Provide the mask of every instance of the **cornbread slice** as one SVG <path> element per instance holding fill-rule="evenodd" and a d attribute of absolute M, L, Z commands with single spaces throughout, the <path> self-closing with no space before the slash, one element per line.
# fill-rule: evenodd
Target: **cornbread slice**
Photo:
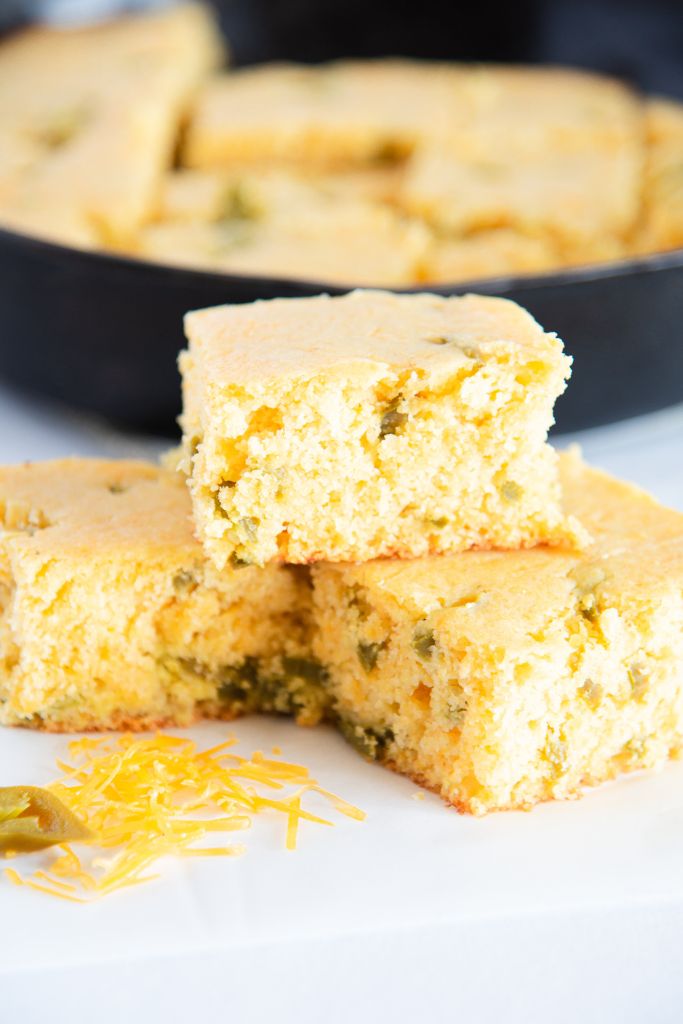
<path fill-rule="evenodd" d="M 638 216 L 644 151 L 644 108 L 639 98 L 611 78 L 560 69 L 486 67 L 472 70 L 462 84 L 469 101 L 461 130 L 435 136 L 415 153 L 407 169 L 399 200 L 408 211 L 423 216 L 442 231 L 459 233 L 506 227 L 572 242 L 589 237 L 600 238 L 606 231 L 622 238 L 634 228 Z"/>
<path fill-rule="evenodd" d="M 307 210 L 300 207 L 298 219 L 293 208 L 289 217 L 266 220 L 229 216 L 210 223 L 172 221 L 150 225 L 141 232 L 135 250 L 136 254 L 155 261 L 239 274 L 306 280 L 351 287 L 357 284 L 382 287 L 408 285 L 414 282 L 429 244 L 429 234 L 422 224 L 405 219 L 391 210 L 352 199 L 334 202 L 327 199 Z"/>
<path fill-rule="evenodd" d="M 514 552 L 470 552 L 438 559 L 314 567 L 315 653 L 329 671 L 332 700 L 344 734 L 367 756 L 381 760 L 432 788 L 460 810 L 480 814 L 497 809 L 526 808 L 542 800 L 576 796 L 584 784 L 596 784 L 627 770 L 657 767 L 680 752 L 683 735 L 683 516 L 664 508 L 640 490 L 586 467 L 573 455 L 562 457 L 561 472 L 567 506 L 592 531 L 593 544 L 581 553 L 540 548 Z"/>
<path fill-rule="evenodd" d="M 481 232 L 465 237 L 435 237 L 428 248 L 421 272 L 422 280 L 431 283 L 465 281 L 516 273 L 547 270 L 559 266 L 560 260 L 556 247 L 546 238 L 528 236 L 510 229 L 500 228 Z"/>
<path fill-rule="evenodd" d="M 161 223 L 169 221 L 197 221 L 203 223 L 237 219 L 290 221 L 308 217 L 319 207 L 329 207 L 332 200 L 350 200 L 380 203 L 390 202 L 395 194 L 400 178 L 400 171 L 393 167 L 368 167 L 329 173 L 294 173 L 289 170 L 256 170 L 252 169 L 202 170 L 183 168 L 172 171 L 164 179 L 155 220 Z"/>
<path fill-rule="evenodd" d="M 333 167 L 403 158 L 426 136 L 455 129 L 460 123 L 462 100 L 458 87 L 464 72 L 460 67 L 388 59 L 371 61 L 343 61 L 315 67 L 286 64 L 270 64 L 216 77 L 204 87 L 190 123 L 183 152 L 184 161 L 191 167 L 219 167 L 241 162 L 264 163 L 275 161 Z"/>
<path fill-rule="evenodd" d="M 515 158 L 503 149 L 497 156 L 484 160 L 465 159 L 458 153 L 444 146 L 425 147 L 416 153 L 407 169 L 400 193 L 400 203 L 408 212 L 422 217 L 441 232 L 461 234 L 503 228 L 544 236 L 549 240 L 569 245 L 593 238 L 600 240 L 606 235 L 625 239 L 636 225 L 640 207 L 642 152 L 636 144 L 628 147 L 581 152 L 537 154 L 529 158 Z"/>
<path fill-rule="evenodd" d="M 79 245 L 124 245 L 153 208 L 162 174 L 171 161 L 179 127 L 198 83 L 220 58 L 221 44 L 209 9 L 197 4 L 185 4 L 165 11 L 130 17 L 92 27 L 68 29 L 36 27 L 14 36 L 0 46 L 0 153 L 0 220 L 13 228 Z"/>
<path fill-rule="evenodd" d="M 413 283 L 431 240 L 426 227 L 376 200 L 372 193 L 391 188 L 392 175 L 372 172 L 307 175 L 288 171 L 228 172 L 183 169 L 167 177 L 156 222 L 141 230 L 133 253 L 155 261 L 242 274 L 308 279 L 347 285 L 397 286 Z"/>
<path fill-rule="evenodd" d="M 466 120 L 459 132 L 451 133 L 449 141 L 465 160 L 498 160 L 503 153 L 516 160 L 542 158 L 549 152 L 566 155 L 579 152 L 618 150 L 642 142 L 643 128 L 643 108 L 640 96 L 614 78 L 579 70 L 559 67 L 482 65 L 468 70 L 463 77 L 461 87 L 466 97 Z"/>
<path fill-rule="evenodd" d="M 683 246 L 683 104 L 663 99 L 655 99 L 647 104 L 646 113 L 648 144 L 644 186 L 644 215 L 637 246 L 639 252 L 650 252 Z"/>
<path fill-rule="evenodd" d="M 0 722 L 56 730 L 154 727 L 164 724 L 184 725 L 201 716 L 230 718 L 243 711 L 258 709 L 294 713 L 302 723 L 317 721 L 322 710 L 321 670 L 307 657 L 309 586 L 294 570 L 276 566 L 219 573 L 208 563 L 193 536 L 187 490 L 179 475 L 143 463 L 87 460 L 62 460 L 0 469 L 0 514 L 4 528 L 0 536 Z"/>
<path fill-rule="evenodd" d="M 200 310 L 185 317 L 190 350 L 181 356 L 184 392 L 182 469 L 188 474 L 196 529 L 209 557 L 219 569 L 228 564 L 263 564 L 269 561 L 364 560 L 381 556 L 405 557 L 472 547 L 510 547 L 578 540 L 579 528 L 562 514 L 555 452 L 545 443 L 555 398 L 563 391 L 570 364 L 557 337 L 546 334 L 524 310 L 505 300 L 471 296 L 462 298 L 356 291 L 344 296 L 270 301 Z"/>

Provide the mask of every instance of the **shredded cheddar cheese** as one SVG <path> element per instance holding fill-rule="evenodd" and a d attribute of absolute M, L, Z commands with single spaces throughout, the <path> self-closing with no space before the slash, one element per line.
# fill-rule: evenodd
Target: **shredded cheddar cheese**
<path fill-rule="evenodd" d="M 12 868 L 4 869 L 8 881 L 70 901 L 85 902 L 160 876 L 147 873 L 160 858 L 170 855 L 185 858 L 241 855 L 246 849 L 242 844 L 201 845 L 212 833 L 242 831 L 251 827 L 253 817 L 263 812 L 276 812 L 285 816 L 285 844 L 288 851 L 296 848 L 300 821 L 332 826 L 331 822 L 304 809 L 302 802 L 307 793 L 319 793 L 338 813 L 363 821 L 365 813 L 321 787 L 304 766 L 266 758 L 256 751 L 249 760 L 231 752 L 234 739 L 200 752 L 192 740 L 164 734 L 145 739 L 126 734 L 115 739 L 86 737 L 69 743 L 69 756 L 76 763 L 56 762 L 64 776 L 47 787 L 95 834 L 81 860 L 70 844 L 57 847 L 42 856 L 52 858 L 49 869 L 43 867 L 25 878 Z"/>

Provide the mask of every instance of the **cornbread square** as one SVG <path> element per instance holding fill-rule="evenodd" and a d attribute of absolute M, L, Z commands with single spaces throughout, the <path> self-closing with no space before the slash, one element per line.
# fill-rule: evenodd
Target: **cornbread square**
<path fill-rule="evenodd" d="M 183 152 L 184 163 L 192 167 L 226 167 L 236 162 L 267 163 L 275 161 L 332 167 L 402 159 L 426 136 L 458 128 L 463 111 L 459 85 L 464 73 L 459 67 L 405 60 L 389 59 L 369 61 L 343 61 L 315 67 L 289 64 L 269 64 L 216 77 L 203 88 L 190 123 Z"/>
<path fill-rule="evenodd" d="M 560 257 L 555 246 L 547 238 L 527 236 L 506 227 L 479 232 L 465 237 L 435 237 L 429 246 L 421 271 L 422 280 L 429 283 L 467 281 L 510 274 L 546 270 L 557 267 L 560 263 Z"/>
<path fill-rule="evenodd" d="M 579 70 L 560 67 L 482 65 L 468 69 L 461 88 L 466 96 L 466 118 L 460 131 L 450 134 L 449 142 L 456 147 L 462 157 L 477 160 L 498 159 L 503 152 L 515 160 L 542 158 L 549 153 L 564 155 L 580 152 L 618 150 L 642 142 L 643 126 L 643 107 L 641 97 L 614 78 Z"/>
<path fill-rule="evenodd" d="M 396 168 L 380 166 L 325 173 L 307 173 L 281 169 L 257 170 L 252 169 L 202 170 L 183 168 L 172 171 L 164 179 L 154 220 L 163 223 L 170 221 L 196 221 L 204 223 L 231 220 L 291 220 L 309 216 L 318 207 L 329 207 L 332 200 L 352 200 L 378 203 L 391 202 L 398 187 L 401 172 Z"/>
<path fill-rule="evenodd" d="M 194 92 L 203 76 L 219 62 L 223 49 L 209 9 L 197 4 L 185 4 L 163 11 L 128 17 L 86 28 L 30 28 L 0 45 L 0 200 L 0 219 L 13 228 L 81 246 L 128 245 L 135 230 L 153 211 L 162 175 L 172 160 L 177 134 Z"/>
<path fill-rule="evenodd" d="M 56 731 L 184 725 L 200 717 L 233 717 L 243 711 L 256 709 L 294 713 L 301 722 L 316 722 L 322 711 L 321 671 L 307 655 L 310 586 L 294 570 L 280 566 L 217 573 L 193 537 L 187 488 L 177 474 L 138 462 L 62 460 L 0 468 L 0 718 L 2 724 L 31 726 Z"/>
<path fill-rule="evenodd" d="M 418 148 L 410 161 L 398 199 L 407 210 L 424 217 L 441 231 L 461 233 L 505 227 L 533 234 L 544 233 L 567 243 L 603 236 L 606 231 L 624 238 L 635 226 L 639 212 L 644 149 L 643 105 L 637 96 L 610 78 L 559 69 L 486 67 L 471 70 L 462 87 L 467 96 L 466 113 L 460 130 L 434 136 L 427 145 Z"/>
<path fill-rule="evenodd" d="M 219 569 L 229 564 L 358 560 L 384 556 L 406 557 L 476 547 L 513 547 L 578 540 L 581 529 L 562 513 L 555 452 L 545 443 L 555 398 L 563 391 L 570 364 L 557 337 L 545 333 L 530 315 L 510 301 L 474 296 L 399 295 L 380 291 L 356 291 L 340 297 L 325 296 L 211 308 L 186 315 L 189 350 L 181 356 L 184 395 L 182 464 L 189 480 L 196 529 L 208 555 Z"/>
<path fill-rule="evenodd" d="M 567 506 L 592 531 L 593 543 L 581 553 L 545 548 L 513 552 L 468 552 L 439 559 L 314 567 L 315 653 L 327 668 L 333 706 L 345 736 L 367 756 L 379 760 L 425 784 L 461 810 L 479 815 L 496 809 L 527 808 L 542 800 L 576 796 L 584 784 L 597 784 L 624 771 L 661 766 L 668 757 L 679 755 L 683 734 L 683 516 L 660 506 L 642 491 L 584 466 L 576 455 L 562 456 L 561 473 Z"/>
<path fill-rule="evenodd" d="M 245 275 L 305 280 L 350 287 L 355 285 L 383 287 L 409 285 L 415 281 L 429 244 L 429 234 L 422 224 L 403 218 L 390 209 L 351 199 L 336 201 L 327 198 L 307 208 L 292 208 L 291 215 L 268 220 L 229 217 L 206 223 L 171 221 L 151 224 L 140 233 L 135 254 L 159 262 Z"/>
<path fill-rule="evenodd" d="M 415 154 L 406 172 L 400 191 L 400 203 L 409 213 L 422 217 L 442 233 L 461 234 L 507 228 L 567 245 L 610 236 L 626 238 L 635 226 L 639 215 L 643 151 L 634 145 L 617 149 L 593 149 L 583 152 L 536 154 L 530 157 L 516 158 L 503 149 L 495 156 L 485 159 L 464 159 L 461 154 L 445 146 L 424 147 Z"/>
<path fill-rule="evenodd" d="M 414 283 L 431 240 L 426 226 L 403 215 L 373 197 L 393 181 L 391 174 L 371 171 L 309 175 L 287 171 L 207 171 L 183 169 L 167 176 L 157 219 L 140 231 L 133 254 L 156 261 L 239 274 L 305 279 L 341 285 L 396 286 Z"/>
<path fill-rule="evenodd" d="M 654 99 L 647 104 L 646 117 L 648 144 L 644 184 L 644 215 L 637 243 L 637 250 L 642 253 L 675 248 L 683 245 L 683 104 L 663 99 Z"/>

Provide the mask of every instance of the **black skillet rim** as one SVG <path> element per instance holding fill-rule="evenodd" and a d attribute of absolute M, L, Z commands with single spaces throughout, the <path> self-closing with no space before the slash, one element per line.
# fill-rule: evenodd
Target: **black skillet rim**
<path fill-rule="evenodd" d="M 326 282 L 305 278 L 293 278 L 217 272 L 154 261 L 132 255 L 94 249 L 83 249 L 0 226 L 0 239 L 50 255 L 83 262 L 90 268 L 99 267 L 116 271 L 134 273 L 142 267 L 166 274 L 169 279 L 203 282 L 216 285 L 248 282 L 252 285 L 263 285 L 264 290 L 281 289 L 290 295 L 300 290 L 307 295 L 330 293 L 339 294 L 360 288 L 377 288 L 398 293 L 412 294 L 423 292 L 446 295 L 461 294 L 473 289 L 480 293 L 483 289 L 493 294 L 521 289 L 539 289 L 616 277 L 627 277 L 632 273 L 651 272 L 683 266 L 683 247 L 665 251 L 550 271 L 468 279 L 449 283 L 430 284 L 426 282 L 407 287 L 389 287 Z"/>

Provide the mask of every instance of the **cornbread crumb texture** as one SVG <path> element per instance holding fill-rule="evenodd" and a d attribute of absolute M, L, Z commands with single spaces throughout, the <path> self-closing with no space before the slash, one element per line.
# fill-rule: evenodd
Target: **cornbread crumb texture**
<path fill-rule="evenodd" d="M 295 571 L 281 567 L 215 573 L 193 536 L 186 486 L 178 475 L 143 463 L 78 460 L 63 460 L 0 469 L 0 512 L 4 529 L 0 538 L 0 722 L 59 730 L 187 724 L 199 716 L 226 717 L 257 708 L 294 713 L 303 722 L 315 722 L 322 712 L 321 670 L 306 657 L 309 586 Z"/>
<path fill-rule="evenodd" d="M 581 553 L 545 548 L 514 552 L 468 552 L 439 559 L 314 567 L 316 632 L 315 653 L 328 668 L 333 705 L 346 736 L 368 757 L 379 759 L 424 783 L 461 809 L 478 814 L 502 808 L 526 808 L 542 800 L 575 796 L 584 784 L 596 784 L 627 770 L 656 767 L 679 753 L 683 731 L 683 516 L 660 506 L 641 491 L 584 466 L 574 454 L 560 459 L 566 506 L 589 528 L 594 542 Z"/>
<path fill-rule="evenodd" d="M 545 441 L 555 399 L 563 390 L 570 364 L 557 337 L 546 334 L 524 310 L 505 300 L 469 296 L 458 299 L 360 290 L 335 299 L 327 296 L 212 308 L 187 315 L 188 352 L 181 358 L 184 395 L 182 468 L 188 474 L 196 528 L 208 555 L 220 569 L 227 564 L 404 557 L 471 547 L 515 547 L 541 542 L 576 541 L 581 531 L 562 515 L 555 454 Z"/>
<path fill-rule="evenodd" d="M 219 62 L 223 48 L 209 10 L 198 4 L 188 3 L 163 11 L 123 19 L 88 28 L 60 29 L 35 27 L 18 34 L 0 46 L 0 219 L 9 226 L 77 245 L 130 245 L 134 233 L 153 208 L 161 176 L 170 163 L 179 127 L 200 80 Z"/>
<path fill-rule="evenodd" d="M 683 728 L 683 519 L 638 490 L 582 465 L 574 454 L 560 457 L 566 506 L 591 530 L 592 544 L 579 553 L 565 548 L 492 552 L 470 551 L 438 558 L 313 566 L 313 592 L 306 573 L 279 567 L 214 572 L 191 535 L 185 486 L 177 475 L 142 464 L 68 460 L 0 470 L 0 722 L 57 730 L 186 724 L 200 715 L 229 717 L 247 710 L 280 711 L 312 724 L 324 713 L 334 717 L 346 738 L 369 759 L 382 761 L 433 789 L 458 808 L 476 814 L 577 795 L 584 784 L 595 784 L 628 770 L 657 767 L 680 751 Z"/>

